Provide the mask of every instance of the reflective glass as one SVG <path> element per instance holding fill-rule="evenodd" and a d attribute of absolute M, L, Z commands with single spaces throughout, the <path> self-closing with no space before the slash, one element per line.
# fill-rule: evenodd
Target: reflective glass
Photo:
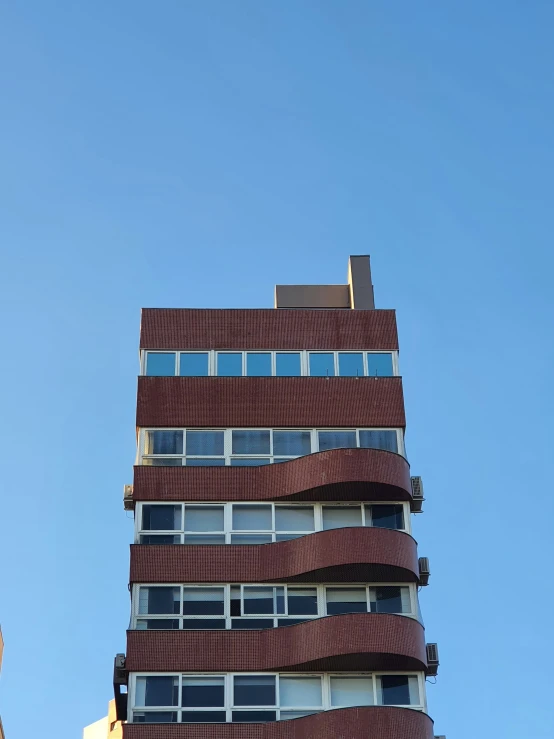
<path fill-rule="evenodd" d="M 309 372 L 310 376 L 328 376 L 330 377 L 335 375 L 334 364 L 334 353 L 309 353 Z"/>
<path fill-rule="evenodd" d="M 382 528 L 398 530 L 404 529 L 404 518 L 402 505 L 374 505 L 372 506 L 367 506 L 366 509 L 371 509 L 371 518 L 372 526 Z M 366 523 L 369 518 L 366 513 Z"/>
<path fill-rule="evenodd" d="M 139 613 L 152 615 L 163 614 L 180 614 L 180 588 L 167 586 L 152 586 L 150 587 L 141 587 L 139 593 Z"/>
<path fill-rule="evenodd" d="M 246 355 L 246 372 L 247 376 L 271 376 L 271 353 L 254 353 L 248 352 Z"/>
<path fill-rule="evenodd" d="M 406 594 L 409 600 L 409 592 L 407 588 L 402 588 L 395 586 L 383 586 L 375 589 L 375 600 L 371 604 L 371 611 L 379 613 L 398 614 L 409 611 L 409 605 L 407 611 L 404 610 L 404 605 L 402 595 L 402 591 L 406 591 Z"/>
<path fill-rule="evenodd" d="M 165 458 L 161 457 L 157 458 L 144 458 L 143 456 L 142 463 L 143 466 L 183 466 L 183 460 L 180 458 Z"/>
<path fill-rule="evenodd" d="M 225 466 L 225 458 L 186 458 L 186 466 L 202 466 L 206 467 L 213 466 Z"/>
<path fill-rule="evenodd" d="M 226 630 L 226 624 L 225 619 L 215 619 L 193 618 L 188 618 L 183 620 L 183 630 Z"/>
<path fill-rule="evenodd" d="M 335 615 L 349 613 L 363 613 L 367 612 L 367 597 L 365 588 L 326 588 L 327 615 Z"/>
<path fill-rule="evenodd" d="M 160 431 L 149 431 L 146 433 L 145 446 L 145 454 L 149 455 L 168 454 L 183 454 L 183 431 Z"/>
<path fill-rule="evenodd" d="M 223 353 L 217 352 L 217 376 L 242 376 L 242 353 Z"/>
<path fill-rule="evenodd" d="M 208 376 L 208 353 L 180 353 L 180 368 L 179 370 L 180 376 Z"/>
<path fill-rule="evenodd" d="M 140 535 L 140 543 L 148 545 L 167 545 L 180 544 L 180 535 Z"/>
<path fill-rule="evenodd" d="M 231 620 L 231 628 L 234 630 L 256 630 L 269 629 L 274 627 L 274 623 L 272 618 L 239 618 Z"/>
<path fill-rule="evenodd" d="M 272 539 L 271 535 L 259 534 L 233 534 L 231 537 L 231 544 L 240 545 L 267 544 L 272 543 Z"/>
<path fill-rule="evenodd" d="M 177 722 L 177 712 L 150 711 L 146 712 L 133 712 L 133 723 L 173 723 Z"/>
<path fill-rule="evenodd" d="M 369 448 L 380 449 L 394 452 L 398 452 L 398 441 L 397 432 L 394 430 L 359 430 L 360 443 L 360 447 L 365 448 Z"/>
<path fill-rule="evenodd" d="M 183 591 L 183 614 L 188 616 L 193 615 L 224 615 L 224 587 L 213 588 L 207 587 L 185 587 Z"/>
<path fill-rule="evenodd" d="M 234 675 L 234 705 L 239 706 L 254 706 L 275 705 L 276 701 L 275 676 L 267 675 L 258 675 L 244 676 Z"/>
<path fill-rule="evenodd" d="M 146 359 L 146 376 L 175 376 L 175 353 L 158 353 L 148 352 Z"/>
<path fill-rule="evenodd" d="M 314 524 L 314 509 L 312 506 L 308 507 L 290 506 L 275 506 L 275 526 L 277 531 L 286 531 L 290 532 L 299 531 L 313 531 L 315 527 Z"/>
<path fill-rule="evenodd" d="M 392 353 L 367 353 L 368 371 L 368 376 L 393 376 L 393 370 Z"/>
<path fill-rule="evenodd" d="M 180 628 L 178 619 L 141 619 L 137 621 L 137 630 L 175 630 Z"/>
<path fill-rule="evenodd" d="M 204 532 L 215 531 L 224 531 L 224 506 L 197 506 L 187 505 L 185 508 L 185 531 L 200 531 Z"/>
<path fill-rule="evenodd" d="M 334 707 L 345 707 L 352 706 L 373 705 L 373 685 L 371 677 L 330 677 L 331 691 L 331 705 Z"/>
<path fill-rule="evenodd" d="M 383 705 L 412 705 L 410 691 L 410 679 L 408 676 L 388 675 L 384 675 L 379 678 L 380 686 L 380 703 Z M 413 678 L 414 682 L 417 689 L 417 678 Z"/>
<path fill-rule="evenodd" d="M 272 512 L 271 505 L 233 505 L 232 526 L 235 531 L 250 530 L 259 531 L 272 530 Z"/>
<path fill-rule="evenodd" d="M 305 534 L 294 534 L 290 533 L 292 534 L 277 534 L 276 537 L 276 541 L 278 542 L 283 541 L 287 541 L 299 538 Z"/>
<path fill-rule="evenodd" d="M 349 376 L 360 377 L 364 376 L 363 353 L 339 353 L 338 357 L 339 367 L 339 376 Z"/>
<path fill-rule="evenodd" d="M 276 721 L 276 711 L 238 711 L 234 710 L 232 713 L 232 722 L 241 723 L 245 723 L 249 722 L 258 723 L 272 722 Z"/>
<path fill-rule="evenodd" d="M 289 720 L 303 717 L 313 715 L 319 711 L 280 711 L 280 720 Z"/>
<path fill-rule="evenodd" d="M 245 587 L 243 596 L 244 604 L 244 615 L 271 614 L 275 613 L 274 596 L 274 589 L 271 587 Z"/>
<path fill-rule="evenodd" d="M 178 705 L 178 679 L 172 676 L 150 676 L 146 677 L 137 677 L 136 681 L 135 700 L 135 704 L 141 706 L 174 706 Z"/>
<path fill-rule="evenodd" d="M 323 530 L 345 527 L 357 527 L 362 525 L 361 506 L 323 506 Z"/>
<path fill-rule="evenodd" d="M 288 587 L 288 611 L 289 615 L 318 615 L 317 594 L 316 588 L 292 588 Z"/>
<path fill-rule="evenodd" d="M 258 454 L 270 454 L 270 430 L 232 430 L 232 454 L 247 454 L 251 455 Z"/>
<path fill-rule="evenodd" d="M 322 685 L 320 677 L 281 677 L 279 681 L 280 706 L 291 707 L 306 707 L 310 706 L 317 707 L 322 705 Z"/>
<path fill-rule="evenodd" d="M 273 454 L 277 456 L 299 456 L 311 454 L 311 433 L 308 431 L 276 431 L 273 432 Z"/>
<path fill-rule="evenodd" d="M 142 530 L 155 530 L 160 531 L 177 530 L 181 529 L 181 505 L 168 505 L 146 504 L 142 506 Z"/>
<path fill-rule="evenodd" d="M 231 466 L 248 466 L 246 467 L 260 466 L 270 464 L 270 459 L 261 457 L 257 458 L 236 457 L 231 459 Z"/>
<path fill-rule="evenodd" d="M 217 455 L 219 456 L 224 454 L 224 431 L 194 431 L 188 430 L 186 433 L 186 455 L 200 456 Z"/>
<path fill-rule="evenodd" d="M 300 353 L 278 353 L 276 355 L 276 376 L 301 376 L 301 368 Z"/>
<path fill-rule="evenodd" d="M 181 718 L 181 723 L 226 723 L 226 715 L 225 711 L 182 711 Z"/>
<path fill-rule="evenodd" d="M 217 707 L 224 706 L 224 677 L 199 676 L 191 677 L 184 676 L 182 686 L 182 707 Z"/>
<path fill-rule="evenodd" d="M 188 545 L 222 545 L 226 544 L 224 535 L 206 535 L 186 534 L 184 538 L 184 543 Z"/>
<path fill-rule="evenodd" d="M 319 451 L 323 451 L 338 448 L 353 448 L 357 446 L 355 431 L 319 431 L 318 433 Z"/>

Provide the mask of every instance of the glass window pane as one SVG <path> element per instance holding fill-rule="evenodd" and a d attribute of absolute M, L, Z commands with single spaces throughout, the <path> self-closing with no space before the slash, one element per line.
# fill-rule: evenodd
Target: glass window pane
<path fill-rule="evenodd" d="M 231 458 L 231 466 L 244 466 L 248 467 L 259 466 L 270 464 L 270 459 L 261 457 L 253 458 L 244 457 L 242 458 Z"/>
<path fill-rule="evenodd" d="M 259 454 L 270 454 L 270 430 L 232 430 L 232 454 L 246 454 L 250 455 Z"/>
<path fill-rule="evenodd" d="M 368 376 L 393 376 L 393 370 L 392 353 L 367 353 L 368 371 Z"/>
<path fill-rule="evenodd" d="M 409 592 L 408 588 L 403 588 L 396 586 L 382 586 L 375 588 L 375 600 L 371 604 L 371 608 L 372 612 L 393 614 L 400 614 L 404 612 L 409 612 Z M 404 605 L 406 602 L 406 594 L 408 608 L 404 611 Z M 404 600 L 402 590 L 406 593 Z"/>
<path fill-rule="evenodd" d="M 217 376 L 242 376 L 242 353 L 225 353 L 217 352 Z"/>
<path fill-rule="evenodd" d="M 140 540 L 140 544 L 151 545 L 167 545 L 180 544 L 180 535 L 141 535 Z"/>
<path fill-rule="evenodd" d="M 226 711 L 182 711 L 181 718 L 181 723 L 226 723 Z"/>
<path fill-rule="evenodd" d="M 369 519 L 367 508 L 372 510 L 370 513 L 372 525 L 376 527 L 399 530 L 404 529 L 404 518 L 402 505 L 375 505 L 366 507 L 366 523 Z"/>
<path fill-rule="evenodd" d="M 317 592 L 316 588 L 294 588 L 288 587 L 288 611 L 289 615 L 318 615 Z"/>
<path fill-rule="evenodd" d="M 175 376 L 175 353 L 158 353 L 148 352 L 146 360 L 146 376 Z"/>
<path fill-rule="evenodd" d="M 220 707 L 224 706 L 224 677 L 197 676 L 191 677 L 183 676 L 182 699 L 182 707 Z"/>
<path fill-rule="evenodd" d="M 279 431 L 277 430 L 273 432 L 273 454 L 279 456 L 299 456 L 311 454 L 311 433 L 308 431 Z"/>
<path fill-rule="evenodd" d="M 246 372 L 247 376 L 271 376 L 271 353 L 256 353 L 248 352 L 246 356 Z"/>
<path fill-rule="evenodd" d="M 137 677 L 136 684 L 135 705 L 152 706 L 174 706 L 178 705 L 178 679 L 172 676 L 150 676 L 148 677 Z"/>
<path fill-rule="evenodd" d="M 330 681 L 331 685 L 331 706 L 336 707 L 360 706 L 367 705 L 373 705 L 373 685 L 371 677 L 331 677 Z"/>
<path fill-rule="evenodd" d="M 294 677 L 281 677 L 279 681 L 280 707 L 317 707 L 322 706 L 322 686 L 320 677 Z"/>
<path fill-rule="evenodd" d="M 208 376 L 208 352 L 204 353 L 180 353 L 180 376 Z"/>
<path fill-rule="evenodd" d="M 347 506 L 323 506 L 323 530 L 345 527 L 357 527 L 362 525 L 361 507 Z"/>
<path fill-rule="evenodd" d="M 148 530 L 167 531 L 181 529 L 181 505 L 167 505 L 147 504 L 142 506 L 142 530 Z"/>
<path fill-rule="evenodd" d="M 252 505 L 233 505 L 232 522 L 233 530 L 244 531 L 250 530 L 257 531 L 272 530 L 272 512 L 271 505 L 267 504 L 257 505 Z"/>
<path fill-rule="evenodd" d="M 297 538 L 301 538 L 304 534 L 294 534 L 290 533 L 292 534 L 277 534 L 276 536 L 276 540 L 277 542 L 284 541 L 289 541 Z"/>
<path fill-rule="evenodd" d="M 224 618 L 218 619 L 192 618 L 186 618 L 183 622 L 183 630 L 226 630 L 226 623 Z"/>
<path fill-rule="evenodd" d="M 314 509 L 312 506 L 308 507 L 290 506 L 275 506 L 275 525 L 277 531 L 313 531 L 315 526 L 314 523 Z"/>
<path fill-rule="evenodd" d="M 363 353 L 339 353 L 338 357 L 339 365 L 339 376 L 349 376 L 360 377 L 364 376 Z"/>
<path fill-rule="evenodd" d="M 186 455 L 203 456 L 216 455 L 220 456 L 224 454 L 224 431 L 189 431 L 186 432 Z"/>
<path fill-rule="evenodd" d="M 379 678 L 380 690 L 380 703 L 383 705 L 411 705 L 411 699 L 413 696 L 413 690 L 411 697 L 410 690 L 410 680 L 408 676 L 390 675 L 384 675 Z M 417 678 L 414 679 L 417 687 Z"/>
<path fill-rule="evenodd" d="M 184 543 L 188 545 L 225 545 L 225 535 L 208 535 L 186 534 L 184 538 Z"/>
<path fill-rule="evenodd" d="M 186 458 L 186 466 L 200 466 L 204 467 L 215 466 L 225 466 L 225 458 Z"/>
<path fill-rule="evenodd" d="M 233 534 L 231 537 L 231 544 L 236 545 L 248 545 L 267 544 L 272 543 L 272 538 L 271 534 Z"/>
<path fill-rule="evenodd" d="M 133 712 L 133 723 L 172 723 L 177 722 L 177 712 L 147 711 L 149 712 Z"/>
<path fill-rule="evenodd" d="M 380 449 L 394 452 L 398 452 L 398 441 L 397 432 L 394 430 L 360 430 L 359 434 L 360 440 L 360 447 L 365 448 L 369 448 Z"/>
<path fill-rule="evenodd" d="M 183 615 L 224 615 L 224 587 L 215 588 L 193 587 L 185 587 L 183 593 Z"/>
<path fill-rule="evenodd" d="M 280 711 L 280 720 L 289 720 L 303 717 L 311 715 L 319 712 L 317 711 Z"/>
<path fill-rule="evenodd" d="M 142 466 L 182 466 L 184 461 L 180 458 L 166 458 L 160 457 L 158 458 L 142 458 Z"/>
<path fill-rule="evenodd" d="M 309 372 L 310 376 L 334 376 L 335 373 L 334 368 L 334 353 L 309 353 Z"/>
<path fill-rule="evenodd" d="M 367 598 L 365 588 L 326 588 L 327 615 L 335 615 L 349 613 L 363 613 L 367 612 Z"/>
<path fill-rule="evenodd" d="M 257 630 L 270 629 L 274 628 L 274 623 L 273 618 L 238 618 L 236 619 L 232 619 L 231 624 L 232 630 Z"/>
<path fill-rule="evenodd" d="M 318 431 L 319 451 L 321 451 L 338 448 L 352 448 L 357 446 L 356 439 L 356 431 Z"/>
<path fill-rule="evenodd" d="M 145 446 L 145 454 L 183 454 L 183 431 L 159 431 L 149 431 L 146 433 Z"/>
<path fill-rule="evenodd" d="M 201 531 L 205 532 L 214 531 L 224 531 L 224 506 L 195 506 L 185 505 L 185 531 Z"/>
<path fill-rule="evenodd" d="M 244 612 L 246 615 L 275 614 L 274 595 L 274 591 L 273 587 L 244 587 Z"/>
<path fill-rule="evenodd" d="M 300 353 L 276 353 L 276 376 L 301 376 L 301 370 Z"/>
<path fill-rule="evenodd" d="M 137 630 L 175 630 L 180 628 L 178 619 L 142 619 L 137 621 Z"/>
<path fill-rule="evenodd" d="M 276 721 L 276 711 L 232 711 L 232 722 L 241 723 L 246 723 L 250 722 L 255 723 L 263 723 Z"/>
<path fill-rule="evenodd" d="M 275 705 L 276 701 L 275 676 L 271 675 L 263 675 L 241 676 L 236 675 L 234 678 L 234 705 L 239 706 L 268 706 Z"/>
<path fill-rule="evenodd" d="M 141 587 L 139 594 L 139 614 L 180 614 L 180 588 L 164 586 L 160 587 Z"/>

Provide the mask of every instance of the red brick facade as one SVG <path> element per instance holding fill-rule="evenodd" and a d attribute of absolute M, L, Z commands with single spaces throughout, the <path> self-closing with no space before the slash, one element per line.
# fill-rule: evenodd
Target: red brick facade
<path fill-rule="evenodd" d="M 269 500 L 324 501 L 350 500 L 355 501 L 398 501 L 411 500 L 410 468 L 405 458 L 392 452 L 370 449 L 341 449 L 321 452 L 279 464 L 256 467 L 158 467 L 138 466 L 134 468 L 134 486 L 133 497 L 135 501 L 219 501 L 224 490 L 225 501 Z"/>

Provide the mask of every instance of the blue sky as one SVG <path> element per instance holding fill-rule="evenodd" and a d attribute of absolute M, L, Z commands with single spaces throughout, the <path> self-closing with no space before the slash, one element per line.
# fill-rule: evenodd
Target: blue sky
<path fill-rule="evenodd" d="M 553 3 L 512 0 L 482 2 L 271 0 L 40 2 L 2 3 L 0 28 L 1 160 L 0 198 L 2 386 L 0 560 L 0 617 L 6 641 L 0 707 L 8 739 L 72 739 L 106 711 L 114 653 L 123 651 L 128 615 L 128 550 L 133 524 L 122 508 L 122 486 L 131 481 L 140 307 L 271 307 L 274 283 L 341 282 L 349 254 L 371 253 L 378 308 L 397 308 L 408 419 L 407 445 L 413 473 L 423 475 L 427 498 L 426 513 L 414 522 L 421 553 L 431 558 L 432 579 L 422 598 L 428 641 L 438 641 L 443 665 L 427 696 L 437 731 L 451 739 L 550 738 L 552 693 L 551 552 L 553 509 L 550 471 L 552 396 L 552 201 L 554 85 Z"/>

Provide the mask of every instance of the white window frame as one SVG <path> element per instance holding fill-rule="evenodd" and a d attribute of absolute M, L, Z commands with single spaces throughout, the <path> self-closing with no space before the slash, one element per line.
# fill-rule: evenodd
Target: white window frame
<path fill-rule="evenodd" d="M 251 349 L 247 350 L 229 349 L 204 350 L 200 349 L 157 349 L 153 350 L 141 349 L 139 363 L 139 370 L 141 375 L 146 376 L 148 354 L 162 354 L 173 353 L 175 357 L 175 371 L 174 376 L 180 376 L 180 368 L 181 354 L 208 354 L 208 376 L 217 376 L 217 354 L 242 354 L 241 364 L 242 374 L 237 376 L 247 376 L 247 354 L 271 354 L 271 375 L 266 376 L 276 376 L 276 354 L 291 354 L 300 355 L 300 376 L 310 376 L 309 369 L 309 354 L 334 354 L 334 377 L 339 377 L 338 354 L 362 354 L 364 371 L 363 377 L 374 377 L 374 375 L 368 375 L 368 355 L 375 354 L 388 354 L 392 355 L 392 376 L 399 376 L 399 370 L 398 351 L 382 350 L 337 350 L 305 349 L 299 350 Z"/>
<path fill-rule="evenodd" d="M 319 453 L 319 447 L 318 436 L 319 432 L 355 432 L 357 447 L 337 447 L 341 448 L 369 448 L 360 446 L 360 432 L 367 431 L 395 431 L 397 438 L 397 452 L 393 452 L 405 457 L 404 432 L 400 427 L 380 427 L 308 428 L 304 427 L 260 428 L 251 427 L 219 428 L 198 427 L 192 428 L 172 427 L 140 428 L 137 449 L 136 465 L 144 465 L 144 460 L 155 459 L 177 459 L 181 461 L 181 465 L 174 466 L 186 466 L 186 459 L 223 459 L 225 464 L 219 466 L 232 466 L 232 459 L 268 459 L 270 465 L 277 460 L 291 461 L 305 455 L 273 455 L 273 432 L 310 432 L 310 454 Z M 195 432 L 200 431 L 223 432 L 224 443 L 222 455 L 186 455 L 186 431 Z M 270 445 L 268 453 L 258 454 L 249 453 L 239 454 L 233 454 L 232 439 L 234 431 L 270 431 Z M 145 454 L 147 434 L 155 431 L 183 432 L 183 454 Z"/>
<path fill-rule="evenodd" d="M 245 584 L 233 583 L 228 584 L 214 583 L 137 583 L 132 585 L 131 604 L 131 629 L 138 630 L 138 621 L 179 620 L 179 630 L 186 630 L 186 623 L 196 620 L 220 620 L 225 622 L 225 630 L 232 630 L 232 620 L 247 621 L 251 619 L 273 621 L 273 626 L 267 628 L 281 628 L 278 624 L 279 620 L 292 620 L 303 619 L 307 621 L 328 617 L 327 610 L 327 589 L 340 590 L 365 589 L 366 597 L 366 612 L 371 613 L 372 596 L 376 588 L 387 587 L 407 588 L 409 593 L 410 612 L 393 614 L 420 621 L 416 583 L 397 583 L 388 582 L 370 583 L 296 583 L 249 583 Z M 140 614 L 140 593 L 142 588 L 153 588 L 155 587 L 180 588 L 180 603 L 179 614 Z M 223 589 L 224 612 L 220 615 L 185 615 L 183 606 L 184 588 L 193 589 Z M 260 588 L 283 588 L 285 613 L 281 614 L 244 614 L 245 589 Z M 316 590 L 317 614 L 288 614 L 288 606 L 289 590 L 299 590 L 312 589 Z M 240 588 L 241 616 L 231 615 L 231 588 Z"/>
<path fill-rule="evenodd" d="M 174 501 L 138 501 L 135 510 L 135 543 L 141 543 L 141 536 L 171 535 L 180 537 L 180 544 L 194 544 L 193 536 L 225 536 L 224 545 L 235 544 L 232 536 L 259 535 L 268 535 L 267 544 L 276 543 L 287 540 L 281 537 L 298 538 L 323 531 L 323 511 L 324 507 L 361 508 L 362 525 L 358 528 L 373 528 L 366 515 L 366 507 L 382 505 L 389 506 L 402 506 L 404 523 L 404 529 L 385 529 L 389 531 L 398 531 L 411 535 L 411 523 L 410 504 L 406 501 L 368 501 L 360 502 L 326 501 L 322 503 L 302 502 L 241 501 L 231 502 L 213 502 L 191 501 L 186 503 Z M 181 529 L 142 529 L 142 507 L 146 505 L 181 506 Z M 275 525 L 276 507 L 295 508 L 314 508 L 314 531 L 277 531 Z M 248 506 L 271 506 L 272 530 L 255 529 L 233 529 L 233 506 L 241 507 Z M 212 507 L 223 508 L 224 520 L 224 529 L 207 531 L 187 531 L 186 507 Z M 337 529 L 324 529 L 328 531 L 354 527 L 337 527 Z"/>
<path fill-rule="evenodd" d="M 379 681 L 381 677 L 391 675 L 407 677 L 417 677 L 419 696 L 419 704 L 405 704 L 392 706 L 400 708 L 408 708 L 426 713 L 427 707 L 425 684 L 425 673 L 416 671 L 337 672 L 296 672 L 292 673 L 260 672 L 253 671 L 228 673 L 220 672 L 194 672 L 173 673 L 151 672 L 134 672 L 129 674 L 128 722 L 133 724 L 133 713 L 164 712 L 177 712 L 178 723 L 182 723 L 181 718 L 182 712 L 198 712 L 225 711 L 227 724 L 232 722 L 232 711 L 276 711 L 276 721 L 280 720 L 281 712 L 324 712 L 330 710 L 339 710 L 340 706 L 335 707 L 331 705 L 331 678 L 353 678 L 357 677 L 372 678 L 372 703 L 362 705 L 379 706 Z M 182 707 L 182 690 L 184 678 L 202 678 L 204 677 L 216 677 L 223 678 L 224 690 L 224 705 L 216 707 Z M 158 676 L 178 678 L 178 706 L 145 706 L 135 705 L 137 679 Z M 234 677 L 257 677 L 266 677 L 275 676 L 275 705 L 257 706 L 234 705 Z M 280 679 L 293 677 L 321 678 L 321 688 L 322 702 L 320 706 L 280 706 Z"/>

